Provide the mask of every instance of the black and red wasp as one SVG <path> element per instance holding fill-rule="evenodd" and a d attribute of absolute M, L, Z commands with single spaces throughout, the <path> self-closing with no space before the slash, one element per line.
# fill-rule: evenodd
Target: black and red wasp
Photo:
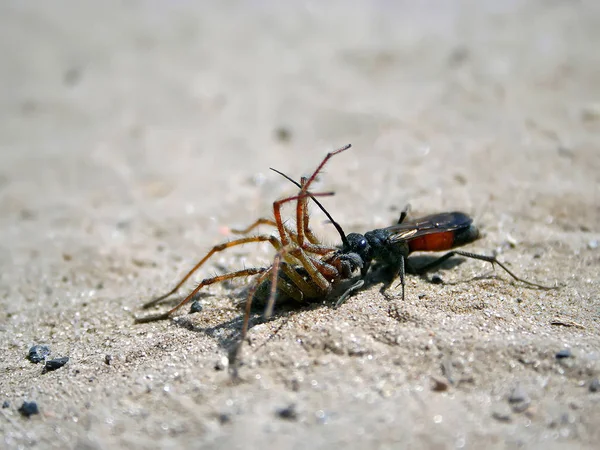
<path fill-rule="evenodd" d="M 373 262 L 380 263 L 395 275 L 399 277 L 402 288 L 402 300 L 405 300 L 405 276 L 407 272 L 421 275 L 439 266 L 454 256 L 459 256 L 484 261 L 500 267 L 510 275 L 514 280 L 539 289 L 554 289 L 558 286 L 546 286 L 528 281 L 517 276 L 494 256 L 483 255 L 454 249 L 475 241 L 480 237 L 479 229 L 473 224 L 473 219 L 463 212 L 447 212 L 431 214 L 417 219 L 407 220 L 409 206 L 404 208 L 397 223 L 391 226 L 366 232 L 365 234 L 353 233 L 346 235 L 341 227 L 317 200 L 313 198 L 318 207 L 324 212 L 340 234 L 342 245 L 338 251 L 331 256 L 331 259 L 342 258 L 354 261 L 354 266 L 360 268 L 360 278 L 336 300 L 335 307 L 342 305 L 351 293 L 361 288 Z M 408 259 L 409 255 L 414 252 L 439 252 L 448 250 L 446 254 L 420 267 L 414 267 Z M 300 186 L 296 181 L 279 171 L 272 169 L 296 185 Z"/>

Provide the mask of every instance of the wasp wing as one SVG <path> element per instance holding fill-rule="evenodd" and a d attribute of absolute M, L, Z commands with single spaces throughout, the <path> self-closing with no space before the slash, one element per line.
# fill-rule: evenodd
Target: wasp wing
<path fill-rule="evenodd" d="M 449 212 L 445 213 L 439 213 L 426 216 L 385 228 L 390 234 L 390 241 L 393 243 L 413 239 L 425 235 L 442 232 L 447 232 L 464 228 L 470 226 L 473 220 L 468 216 L 461 212 Z"/>

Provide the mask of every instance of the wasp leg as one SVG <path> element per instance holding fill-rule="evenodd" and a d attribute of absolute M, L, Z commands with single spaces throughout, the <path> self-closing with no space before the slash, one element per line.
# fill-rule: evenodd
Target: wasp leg
<path fill-rule="evenodd" d="M 410 210 L 411 206 L 412 205 L 408 204 L 402 210 L 398 221 L 397 224 L 399 224 L 403 223 L 403 222 L 407 216 Z"/>
<path fill-rule="evenodd" d="M 364 283 L 364 279 L 359 279 L 359 280 L 347 289 L 339 298 L 336 302 L 334 308 L 337 308 L 343 304 L 352 293 L 364 286 L 365 282 Z"/>
<path fill-rule="evenodd" d="M 512 278 L 519 282 L 523 283 L 527 285 L 541 289 L 555 289 L 559 286 L 547 286 L 531 282 L 517 276 L 503 264 L 494 256 L 481 255 L 462 251 L 451 251 L 436 260 L 416 270 L 416 274 L 422 274 L 438 266 L 450 258 L 456 255 L 479 260 L 491 263 L 492 265 L 496 264 L 509 274 Z"/>
<path fill-rule="evenodd" d="M 405 257 L 401 256 L 400 260 L 399 269 L 398 273 L 400 278 L 400 283 L 402 287 L 402 301 L 406 300 L 405 299 Z"/>

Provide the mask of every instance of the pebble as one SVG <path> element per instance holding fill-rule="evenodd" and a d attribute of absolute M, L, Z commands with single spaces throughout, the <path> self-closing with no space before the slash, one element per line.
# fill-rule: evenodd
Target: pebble
<path fill-rule="evenodd" d="M 513 412 L 520 413 L 526 411 L 529 407 L 531 400 L 523 388 L 519 385 L 517 385 L 510 394 L 508 398 L 508 402 L 510 403 Z"/>
<path fill-rule="evenodd" d="M 44 345 L 33 345 L 29 350 L 28 354 L 27 359 L 33 363 L 39 363 L 43 361 L 49 354 L 50 356 L 51 351 L 49 347 Z"/>
<path fill-rule="evenodd" d="M 231 415 L 227 413 L 222 413 L 218 415 L 218 419 L 220 423 L 221 424 L 223 425 L 231 422 Z"/>
<path fill-rule="evenodd" d="M 191 304 L 189 312 L 192 313 L 194 313 L 201 312 L 203 308 L 202 304 L 197 300 L 194 300 Z"/>
<path fill-rule="evenodd" d="M 44 368 L 44 372 L 47 372 L 56 370 L 60 368 L 66 364 L 69 360 L 69 357 L 60 357 L 62 358 L 58 358 L 51 360 L 46 361 Z"/>
<path fill-rule="evenodd" d="M 29 417 L 36 414 L 39 414 L 39 410 L 38 406 L 36 402 L 28 402 L 24 401 L 20 408 L 18 410 L 21 415 L 25 417 Z"/>
<path fill-rule="evenodd" d="M 449 388 L 449 383 L 445 380 L 435 377 L 431 377 L 431 389 L 435 392 L 443 392 L 448 390 Z"/>
<path fill-rule="evenodd" d="M 497 420 L 503 422 L 510 422 L 512 419 L 512 411 L 507 405 L 503 404 L 496 404 L 492 411 L 492 417 Z"/>
<path fill-rule="evenodd" d="M 288 142 L 290 141 L 292 137 L 292 133 L 290 129 L 284 126 L 280 126 L 275 129 L 274 133 L 277 140 L 281 142 Z"/>
<path fill-rule="evenodd" d="M 434 284 L 443 284 L 444 282 L 441 276 L 437 274 L 434 274 L 431 278 L 431 282 Z"/>
<path fill-rule="evenodd" d="M 215 370 L 221 371 L 226 369 L 228 367 L 229 363 L 229 359 L 225 356 L 224 356 L 218 360 L 215 364 Z"/>
<path fill-rule="evenodd" d="M 593 379 L 592 379 L 589 385 L 589 391 L 593 393 L 599 392 L 600 390 L 600 379 L 596 378 L 595 378 Z"/>
<path fill-rule="evenodd" d="M 572 357 L 573 355 L 570 349 L 564 349 L 559 351 L 555 354 L 555 358 L 558 359 L 562 359 Z"/>
<path fill-rule="evenodd" d="M 292 404 L 288 406 L 288 407 L 280 409 L 277 412 L 277 416 L 283 419 L 289 420 L 293 421 L 298 419 L 298 414 L 296 408 L 294 404 Z"/>
<path fill-rule="evenodd" d="M 509 403 L 518 403 L 522 402 L 529 401 L 529 398 L 523 388 L 519 385 L 517 385 L 510 394 L 508 399 Z"/>

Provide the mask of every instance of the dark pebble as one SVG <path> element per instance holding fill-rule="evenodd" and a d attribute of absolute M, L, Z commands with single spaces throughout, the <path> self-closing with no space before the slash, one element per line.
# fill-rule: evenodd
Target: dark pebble
<path fill-rule="evenodd" d="M 520 385 L 517 385 L 512 391 L 509 396 L 508 399 L 509 403 L 513 404 L 518 403 L 527 403 L 531 402 L 527 394 L 524 390 Z"/>
<path fill-rule="evenodd" d="M 444 392 L 448 390 L 449 388 L 449 384 L 447 381 L 440 379 L 436 377 L 432 377 L 431 381 L 432 381 L 431 389 L 435 392 Z"/>
<path fill-rule="evenodd" d="M 10 402 L 7 400 L 5 400 L 2 405 L 2 408 L 5 409 L 9 407 L 10 406 Z"/>
<path fill-rule="evenodd" d="M 570 349 L 563 349 L 556 353 L 555 356 L 556 359 L 562 359 L 572 357 L 573 355 Z"/>
<path fill-rule="evenodd" d="M 51 360 L 46 361 L 44 368 L 45 372 L 57 370 L 63 366 L 69 361 L 69 357 L 60 357 L 62 358 L 58 358 Z"/>
<path fill-rule="evenodd" d="M 292 135 L 291 130 L 283 126 L 281 126 L 275 129 L 275 136 L 278 141 L 283 142 L 289 142 L 291 139 Z"/>
<path fill-rule="evenodd" d="M 43 361 L 49 354 L 50 356 L 51 351 L 49 347 L 44 345 L 33 345 L 29 350 L 27 358 L 30 362 L 35 363 L 39 363 Z"/>
<path fill-rule="evenodd" d="M 511 410 L 507 407 L 497 406 L 493 412 L 492 410 L 492 417 L 498 421 L 507 423 L 512 421 Z"/>
<path fill-rule="evenodd" d="M 431 282 L 434 284 L 443 284 L 444 282 L 441 276 L 437 274 L 434 274 L 431 278 Z"/>
<path fill-rule="evenodd" d="M 291 405 L 285 408 L 279 409 L 277 412 L 277 416 L 283 419 L 290 420 L 297 420 L 298 416 L 295 405 Z"/>
<path fill-rule="evenodd" d="M 226 357 L 222 357 L 222 358 L 218 360 L 215 364 L 215 370 L 220 371 L 224 370 L 228 367 L 229 363 L 229 359 Z"/>
<path fill-rule="evenodd" d="M 29 417 L 36 414 L 39 414 L 39 411 L 38 406 L 36 402 L 24 402 L 18 410 L 21 415 L 25 417 Z"/>
<path fill-rule="evenodd" d="M 589 385 L 589 391 L 593 393 L 599 392 L 600 390 L 600 380 L 597 378 L 593 378 L 595 379 L 592 379 Z"/>
<path fill-rule="evenodd" d="M 201 303 L 198 300 L 194 300 L 191 304 L 189 313 L 194 313 L 201 312 L 203 308 Z"/>
<path fill-rule="evenodd" d="M 231 422 L 231 417 L 229 414 L 225 413 L 222 413 L 218 415 L 218 419 L 221 425 L 223 425 Z"/>
<path fill-rule="evenodd" d="M 104 361 L 106 365 L 110 365 L 113 359 L 112 355 L 106 354 L 108 355 L 105 355 Z"/>

